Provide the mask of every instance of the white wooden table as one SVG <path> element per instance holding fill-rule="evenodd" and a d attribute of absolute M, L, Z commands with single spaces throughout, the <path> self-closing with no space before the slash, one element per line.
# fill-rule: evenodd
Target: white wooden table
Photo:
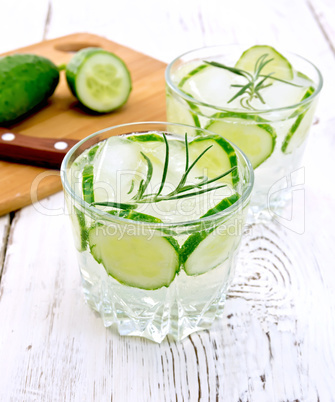
<path fill-rule="evenodd" d="M 230 402 L 335 401 L 335 233 L 331 228 L 335 226 L 334 156 L 335 148 L 335 0 L 206 0 L 172 0 L 162 3 L 152 0 L 114 2 L 110 0 L 12 0 L 0 2 L 0 52 L 75 32 L 89 32 L 98 34 L 167 62 L 184 51 L 204 45 L 236 43 L 247 44 L 264 43 L 294 51 L 315 62 L 321 69 L 325 83 L 303 166 L 304 182 L 297 187 L 303 219 L 255 226 L 244 237 L 236 278 L 230 291 L 224 315 L 210 330 L 194 334 L 178 344 L 168 339 L 159 345 L 139 338 L 121 338 L 115 330 L 105 329 L 100 319 L 84 303 L 67 216 L 43 215 L 32 206 L 0 218 L 0 402 L 43 401 L 219 401 Z M 59 193 L 43 201 L 44 208 L 64 208 L 63 194 Z"/>

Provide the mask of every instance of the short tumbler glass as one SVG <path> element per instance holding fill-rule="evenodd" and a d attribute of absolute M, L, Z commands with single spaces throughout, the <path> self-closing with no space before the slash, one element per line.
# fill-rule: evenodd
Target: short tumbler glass
<path fill-rule="evenodd" d="M 71 220 L 85 297 L 88 304 L 100 314 L 106 327 L 115 325 L 121 335 L 142 336 L 160 343 L 168 334 L 178 341 L 195 331 L 208 328 L 223 311 L 228 288 L 234 273 L 246 214 L 253 185 L 253 171 L 249 161 L 237 147 L 233 146 L 237 159 L 239 178 L 234 189 L 239 196 L 237 201 L 223 210 L 203 218 L 171 223 L 143 222 L 112 215 L 85 202 L 76 189 L 82 179 L 76 175 L 76 159 L 86 150 L 111 137 L 135 133 L 165 133 L 184 138 L 185 132 L 192 133 L 195 129 L 189 126 L 169 123 L 150 122 L 126 124 L 108 128 L 93 134 L 80 142 L 69 151 L 64 160 L 61 169 L 61 176 L 68 210 Z M 173 244 L 179 265 L 171 282 L 167 285 L 152 289 L 145 289 L 124 283 L 117 280 L 107 273 L 105 268 L 92 253 L 93 248 L 88 239 L 92 230 L 97 230 L 121 250 L 128 262 L 130 255 L 136 268 L 146 270 L 145 262 L 150 260 L 153 253 L 157 256 L 161 244 L 169 245 L 161 239 Z M 186 262 L 179 254 L 183 245 L 192 235 L 197 245 Z M 194 262 L 198 267 L 196 273 L 188 274 L 184 267 L 187 262 L 191 267 Z M 157 259 L 157 264 L 163 264 L 165 250 L 163 246 L 161 260 Z M 211 134 L 203 129 L 199 135 Z M 133 244 L 142 245 L 137 249 Z"/>
<path fill-rule="evenodd" d="M 238 102 L 243 96 L 230 103 L 229 99 L 241 89 L 235 85 L 236 75 L 221 68 L 211 66 L 212 76 L 205 61 L 217 62 L 233 68 L 245 49 L 238 45 L 205 47 L 188 52 L 178 57 L 169 64 L 166 70 L 166 88 L 167 120 L 174 123 L 189 124 L 215 132 L 235 143 L 249 158 L 255 170 L 255 183 L 249 211 L 253 214 L 252 219 L 267 218 L 280 214 L 293 194 L 287 183 L 291 183 L 290 175 L 300 168 L 307 137 L 312 123 L 319 93 L 322 87 L 322 77 L 318 69 L 306 59 L 291 53 L 282 53 L 291 64 L 295 72 L 294 80 L 304 80 L 308 83 L 306 89 L 302 89 L 301 96 L 292 95 L 293 100 L 284 98 L 295 91 L 293 86 L 286 86 L 293 91 L 282 92 L 277 80 L 278 93 L 273 100 L 277 107 L 263 107 L 259 100 L 258 108 L 243 107 Z M 272 84 L 269 78 L 264 84 Z M 225 93 L 229 94 L 224 101 Z"/>

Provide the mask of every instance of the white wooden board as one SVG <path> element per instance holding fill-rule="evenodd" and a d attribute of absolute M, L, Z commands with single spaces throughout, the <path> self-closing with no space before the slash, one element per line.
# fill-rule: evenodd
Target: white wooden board
<path fill-rule="evenodd" d="M 160 346 L 139 338 L 122 338 L 113 330 L 104 328 L 99 318 L 84 304 L 68 223 L 65 216 L 44 215 L 31 206 L 17 213 L 11 226 L 4 267 L 0 284 L 0 401 L 189 401 L 259 402 L 304 401 L 333 401 L 335 393 L 335 299 L 334 251 L 335 201 L 333 172 L 335 144 L 335 113 L 333 100 L 335 61 L 332 47 L 335 42 L 332 19 L 335 8 L 335 2 L 328 0 L 234 1 L 174 1 L 158 4 L 152 0 L 111 3 L 106 0 L 97 2 L 52 0 L 49 4 L 49 20 L 46 22 L 47 4 L 41 0 L 39 9 L 30 13 L 36 17 L 34 30 L 29 31 L 33 18 L 25 19 L 18 13 L 23 1 L 12 0 L 10 9 L 4 3 L 0 3 L 0 15 L 4 10 L 13 19 L 17 15 L 22 25 L 16 32 L 8 24 L 0 27 L 0 37 L 5 38 L 9 28 L 11 49 L 42 39 L 44 31 L 47 39 L 77 31 L 88 31 L 102 35 L 167 62 L 176 55 L 190 48 L 219 43 L 267 43 L 292 50 L 312 60 L 321 68 L 325 82 L 304 163 L 304 183 L 295 188 L 304 198 L 304 219 L 253 226 L 244 239 L 237 272 L 223 316 L 210 330 L 195 334 L 179 343 L 167 339 Z M 45 208 L 63 208 L 63 196 L 58 194 L 42 202 Z M 0 234 L 6 234 L 7 217 L 0 220 Z M 0 51 L 10 50 L 2 40 Z"/>

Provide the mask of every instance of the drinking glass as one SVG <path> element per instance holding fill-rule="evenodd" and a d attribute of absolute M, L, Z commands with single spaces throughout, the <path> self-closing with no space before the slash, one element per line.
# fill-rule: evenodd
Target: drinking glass
<path fill-rule="evenodd" d="M 223 311 L 227 292 L 235 270 L 244 223 L 253 185 L 253 171 L 249 161 L 237 147 L 231 144 L 237 158 L 238 179 L 234 181 L 232 190 L 236 196 L 235 202 L 218 212 L 205 217 L 195 219 L 187 217 L 192 215 L 187 209 L 188 197 L 177 202 L 175 212 L 181 218 L 164 224 L 164 210 L 160 210 L 161 222 L 134 220 L 111 214 L 106 210 L 85 202 L 80 192 L 83 177 L 78 169 L 78 161 L 82 155 L 97 144 L 114 136 L 124 136 L 130 134 L 159 133 L 184 138 L 185 133 L 192 135 L 195 127 L 169 123 L 149 122 L 126 124 L 108 128 L 93 134 L 80 142 L 70 150 L 64 159 L 61 169 L 61 175 L 68 211 L 70 215 L 84 293 L 87 303 L 100 314 L 106 327 L 115 325 L 121 335 L 142 336 L 159 343 L 169 334 L 178 341 L 193 332 L 210 327 L 212 323 Z M 108 255 L 109 267 L 104 265 L 104 257 L 96 251 L 97 241 Z M 150 271 L 160 272 L 160 282 L 150 278 Z M 213 135 L 202 128 L 196 135 Z"/>
<path fill-rule="evenodd" d="M 236 86 L 238 78 L 235 74 L 222 68 L 217 68 L 205 62 L 217 62 L 233 68 L 245 49 L 238 45 L 206 47 L 188 52 L 178 57 L 169 64 L 166 70 L 166 87 L 167 121 L 192 125 L 198 128 L 204 128 L 217 133 L 228 139 L 239 147 L 251 161 L 255 172 L 255 184 L 250 206 L 250 212 L 256 222 L 261 216 L 267 219 L 275 214 L 279 215 L 294 192 L 290 189 L 291 177 L 301 167 L 303 155 L 322 84 L 322 77 L 319 70 L 310 62 L 302 57 L 291 53 L 281 53 L 291 64 L 294 75 L 293 82 L 296 86 L 269 79 L 264 83 L 273 85 L 264 89 L 271 101 L 271 105 L 264 105 L 259 99 L 252 108 L 247 106 L 245 94 L 230 101 L 233 94 L 237 93 L 242 88 Z"/>

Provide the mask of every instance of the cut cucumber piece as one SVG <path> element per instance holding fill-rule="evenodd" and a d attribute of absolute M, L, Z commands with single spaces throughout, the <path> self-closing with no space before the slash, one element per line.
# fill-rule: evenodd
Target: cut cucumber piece
<path fill-rule="evenodd" d="M 260 57 L 267 54 L 266 60 L 272 59 L 261 71 L 262 75 L 266 75 L 272 73 L 274 77 L 285 80 L 292 80 L 294 75 L 292 66 L 288 60 L 271 46 L 261 45 L 256 45 L 244 51 L 240 58 L 235 65 L 237 68 L 248 71 L 252 73 L 255 71 L 255 66 Z"/>
<path fill-rule="evenodd" d="M 121 283 L 133 287 L 149 290 L 153 290 L 169 286 L 173 280 L 180 266 L 178 249 L 176 239 L 154 235 L 153 236 L 128 234 L 126 229 L 121 237 L 122 231 L 117 231 L 115 226 L 95 225 L 89 232 L 89 239 L 90 251 L 97 262 L 103 264 L 108 274 Z"/>
<path fill-rule="evenodd" d="M 85 214 L 75 207 L 73 207 L 73 211 L 70 215 L 74 236 L 75 246 L 77 250 L 81 252 L 86 250 L 87 246 L 88 236 L 88 234 L 85 223 Z"/>
<path fill-rule="evenodd" d="M 215 207 L 207 211 L 202 217 L 202 218 L 210 216 L 220 212 L 226 209 L 232 205 L 236 202 L 237 202 L 240 197 L 240 196 L 237 192 L 229 197 L 225 198 L 218 203 Z"/>
<path fill-rule="evenodd" d="M 166 110 L 167 120 L 171 122 L 193 126 L 200 127 L 199 119 L 196 113 L 198 111 L 197 107 L 190 102 L 177 99 L 171 94 L 167 93 L 166 98 Z M 194 135 L 191 132 L 190 135 Z"/>
<path fill-rule="evenodd" d="M 235 78 L 233 73 L 224 69 L 218 68 L 208 64 L 202 64 L 197 66 L 190 71 L 186 72 L 180 79 L 178 86 L 179 90 L 181 91 L 186 95 L 194 99 L 198 102 L 204 103 L 208 105 L 225 106 L 227 101 L 231 98 L 232 95 L 230 86 L 234 81 Z M 189 102 L 190 109 L 199 115 L 207 115 L 211 113 L 207 107 Z M 214 113 L 215 109 L 211 112 Z"/>
<path fill-rule="evenodd" d="M 282 152 L 287 154 L 291 153 L 303 143 L 307 135 L 313 119 L 314 111 L 308 108 L 305 112 L 301 112 L 298 116 L 293 124 L 290 129 L 284 140 L 281 148 Z M 302 101 L 306 99 L 313 94 L 315 90 L 314 87 L 309 87 L 301 100 Z"/>
<path fill-rule="evenodd" d="M 206 128 L 221 135 L 239 147 L 246 155 L 254 168 L 258 167 L 261 164 L 271 155 L 274 149 L 276 141 L 276 134 L 273 128 L 268 124 L 264 123 L 260 117 L 256 116 L 237 113 L 220 113 L 212 116 L 212 119 Z"/>
<path fill-rule="evenodd" d="M 119 57 L 112 53 L 99 48 L 86 48 L 77 52 L 66 66 L 66 78 L 69 86 L 74 96 L 86 107 L 95 112 L 104 113 L 112 111 L 120 107 L 125 104 L 130 94 L 132 87 L 131 79 L 129 71 L 126 65 Z"/>
<path fill-rule="evenodd" d="M 94 169 L 93 165 L 86 165 L 83 170 L 82 175 L 82 185 L 83 197 L 84 201 L 90 204 L 94 202 L 95 198 L 94 197 L 94 189 L 93 185 L 94 181 L 94 174 L 93 176 Z"/>
<path fill-rule="evenodd" d="M 233 167 L 238 165 L 237 157 L 233 147 L 223 138 L 218 135 L 206 135 L 206 137 L 197 137 L 189 144 L 190 162 L 191 162 L 207 148 L 211 145 L 211 147 L 196 164 L 197 170 L 200 171 L 210 179 L 214 178 L 227 171 Z M 237 183 L 239 179 L 237 167 L 232 173 L 221 179 L 216 183 L 224 182 L 233 185 Z"/>
<path fill-rule="evenodd" d="M 109 214 L 119 217 L 136 221 L 159 223 L 163 222 L 158 218 L 150 215 L 149 215 L 134 211 L 135 210 L 111 210 L 113 211 L 108 211 Z"/>
<path fill-rule="evenodd" d="M 164 169 L 164 166 L 166 150 L 165 142 L 163 136 L 153 132 L 154 133 L 142 134 L 138 134 L 127 137 L 129 139 L 140 145 L 141 152 L 149 158 L 152 163 L 153 170 L 151 179 L 146 194 L 151 193 L 158 190 L 160 184 L 162 179 L 162 173 Z M 185 168 L 185 144 L 182 136 L 174 137 L 167 134 L 167 138 L 169 146 L 169 166 L 166 178 L 166 186 L 163 192 L 169 191 L 168 188 L 171 188 L 179 183 L 182 174 Z M 140 155 L 141 160 L 146 164 L 143 155 Z M 184 136 L 185 133 L 185 127 L 182 127 Z"/>
<path fill-rule="evenodd" d="M 190 235 L 181 248 L 180 253 L 181 261 L 184 265 L 184 269 L 187 275 L 200 275 L 214 268 L 227 259 L 236 239 L 236 235 L 230 235 L 228 229 L 223 229 L 218 233 L 215 226 L 208 230 L 204 230 Z M 212 209 L 207 212 L 203 217 L 209 216 L 217 213 L 227 208 L 235 203 L 239 198 L 239 194 L 233 194 L 233 195 L 224 199 Z"/>
<path fill-rule="evenodd" d="M 90 162 L 92 162 L 96 155 L 98 150 L 99 150 L 100 146 L 99 144 L 95 146 L 90 149 L 88 153 L 88 158 Z"/>
<path fill-rule="evenodd" d="M 193 69 L 189 72 L 180 80 L 179 85 L 178 83 L 179 88 L 183 88 L 184 84 L 193 76 L 206 68 L 210 67 L 209 66 L 208 64 L 202 64 Z"/>
<path fill-rule="evenodd" d="M 152 141 L 164 142 L 164 140 L 163 136 L 161 136 L 155 133 L 146 133 L 142 134 L 138 134 L 127 136 L 127 139 L 137 142 L 154 142 Z"/>
<path fill-rule="evenodd" d="M 172 115 L 174 119 L 178 118 L 178 120 L 169 120 L 171 121 L 178 122 L 182 124 L 194 125 L 196 127 L 201 127 L 198 114 L 201 114 L 199 107 L 194 103 L 185 99 L 185 102 L 188 106 L 190 110 L 188 110 L 180 104 L 180 100 L 172 98 L 174 96 L 169 94 L 171 101 L 167 99 L 167 112 L 168 118 Z M 186 95 L 193 98 L 192 91 L 188 91 L 193 87 L 185 87 L 185 85 L 188 81 L 190 79 L 205 69 L 209 68 L 210 66 L 205 64 L 201 64 L 196 67 L 183 76 L 180 81 L 178 85 L 179 89 Z"/>

